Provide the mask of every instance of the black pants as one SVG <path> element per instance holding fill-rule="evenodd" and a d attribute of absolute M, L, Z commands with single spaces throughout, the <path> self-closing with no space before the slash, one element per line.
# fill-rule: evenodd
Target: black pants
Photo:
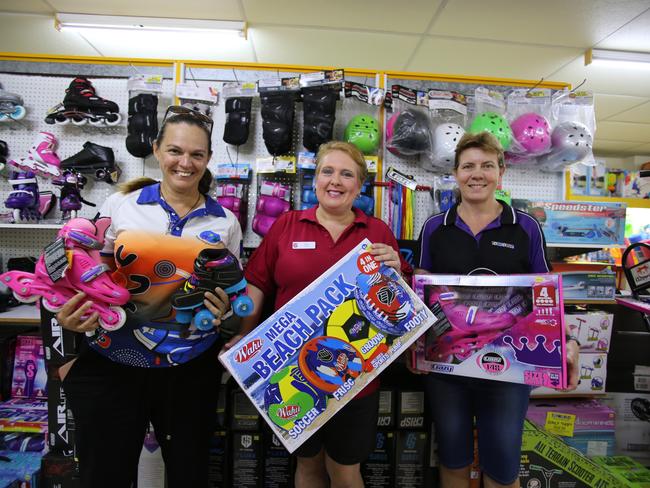
<path fill-rule="evenodd" d="M 208 487 L 208 444 L 213 431 L 218 391 L 222 369 L 218 360 L 219 342 L 197 358 L 185 364 L 169 368 L 142 368 L 126 366 L 111 361 L 91 350 L 84 351 L 77 360 L 63 382 L 64 390 L 75 420 L 75 439 L 83 488 L 130 488 L 136 477 L 139 457 L 146 431 L 150 421 L 160 445 L 167 472 L 169 488 Z"/>

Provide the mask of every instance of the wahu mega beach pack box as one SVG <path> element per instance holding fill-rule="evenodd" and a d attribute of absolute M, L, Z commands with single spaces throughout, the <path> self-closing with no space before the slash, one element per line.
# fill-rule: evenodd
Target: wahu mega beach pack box
<path fill-rule="evenodd" d="M 221 355 L 221 360 L 288 450 L 292 452 L 297 448 L 414 342 L 437 319 L 394 269 L 379 265 L 369 252 L 370 241 L 365 239 L 319 278 L 245 337 L 233 348 Z"/>

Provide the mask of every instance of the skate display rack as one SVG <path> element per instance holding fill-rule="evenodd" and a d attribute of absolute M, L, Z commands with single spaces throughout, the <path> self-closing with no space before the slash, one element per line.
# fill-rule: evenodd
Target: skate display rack
<path fill-rule="evenodd" d="M 160 119 L 166 106 L 176 102 L 173 89 L 177 83 L 193 83 L 198 86 L 212 86 L 219 91 L 225 82 L 255 81 L 277 77 L 288 77 L 332 68 L 325 67 L 189 61 L 24 55 L 0 52 L 0 81 L 7 91 L 18 93 L 24 98 L 27 115 L 22 121 L 0 124 L 0 138 L 9 144 L 9 159 L 25 156 L 39 130 L 51 132 L 59 139 L 58 155 L 64 159 L 80 151 L 84 142 L 89 141 L 112 148 L 122 171 L 121 182 L 144 175 L 160 180 L 161 174 L 154 157 L 136 158 L 128 153 L 125 146 L 128 102 L 127 79 L 135 74 L 160 75 L 163 79 L 163 94 L 159 96 L 158 114 Z M 478 85 L 505 92 L 515 87 L 542 87 L 557 90 L 565 88 L 569 84 L 528 80 L 470 77 L 357 69 L 345 69 L 345 80 L 388 89 L 395 83 L 419 90 L 434 88 L 471 94 Z M 70 80 L 77 75 L 88 76 L 99 96 L 119 104 L 122 121 L 115 127 L 51 125 L 44 122 L 46 112 L 62 100 Z M 222 137 L 226 118 L 222 100 L 212 109 L 214 120 L 212 170 L 218 163 L 249 162 L 254 169 L 258 158 L 270 157 L 263 142 L 259 98 L 254 98 L 249 140 L 237 149 L 224 143 Z M 46 222 L 20 224 L 0 223 L 3 236 L 1 242 L 3 259 L 27 254 L 38 255 L 43 247 L 53 239 L 61 223 L 58 207 Z M 504 174 L 503 186 L 511 191 L 513 197 L 558 200 L 562 199 L 563 181 L 561 173 L 544 173 L 511 167 Z M 385 182 L 385 171 L 389 166 L 411 176 L 423 187 L 431 186 L 433 174 L 418 164 L 415 158 L 400 158 L 383 149 L 384 143 L 378 154 L 378 170 L 376 181 Z M 347 120 L 359 113 L 369 113 L 378 118 L 382 134 L 387 115 L 383 107 L 373 107 L 343 97 L 337 104 L 334 136 L 341 139 Z M 96 208 L 84 205 L 78 215 L 85 217 L 93 217 L 101 204 L 116 188 L 103 182 L 94 181 L 89 177 L 89 182 L 82 192 L 83 198 L 97 204 Z M 255 248 L 262 239 L 250 229 L 257 201 L 257 173 L 253 172 L 248 198 L 248 223 L 244 233 L 244 247 Z M 413 228 L 417 231 L 434 209 L 434 203 L 428 191 L 417 191 L 415 201 Z M 388 189 L 377 186 L 374 191 L 376 216 L 388 220 Z M 293 147 L 296 152 L 302 151 L 302 103 L 296 103 Z M 0 199 L 4 202 L 11 188 L 6 179 L 0 177 Z M 297 177 L 292 180 L 294 209 L 299 205 L 300 190 Z M 39 178 L 39 189 L 60 193 L 49 180 Z"/>

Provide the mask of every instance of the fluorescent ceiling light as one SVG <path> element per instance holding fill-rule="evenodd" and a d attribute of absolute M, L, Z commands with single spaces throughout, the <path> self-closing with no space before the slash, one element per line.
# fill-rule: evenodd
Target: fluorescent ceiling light
<path fill-rule="evenodd" d="M 116 30 L 145 31 L 191 32 L 220 31 L 230 31 L 244 37 L 246 36 L 246 23 L 237 21 L 205 20 L 144 17 L 116 16 L 63 13 L 56 13 L 55 25 L 58 30 L 101 29 Z"/>
<path fill-rule="evenodd" d="M 591 49 L 585 52 L 585 66 L 592 64 L 615 66 L 620 67 L 625 66 L 629 67 L 650 69 L 650 53 L 641 52 L 621 51 L 598 49 Z"/>

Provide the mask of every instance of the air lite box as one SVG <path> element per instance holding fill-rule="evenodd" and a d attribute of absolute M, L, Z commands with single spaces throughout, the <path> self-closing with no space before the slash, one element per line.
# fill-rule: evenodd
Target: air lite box
<path fill-rule="evenodd" d="M 219 357 L 288 450 L 292 452 L 306 440 L 393 361 L 399 357 L 436 320 L 433 314 L 415 294 L 394 269 L 379 265 L 369 252 L 370 242 L 365 239 L 318 279 L 244 338 L 237 345 Z"/>
<path fill-rule="evenodd" d="M 417 343 L 414 359 L 415 367 L 422 371 L 435 372 L 556 388 L 564 388 L 566 384 L 564 319 L 560 276 L 551 274 L 498 276 L 414 275 L 414 289 L 439 319 Z"/>

